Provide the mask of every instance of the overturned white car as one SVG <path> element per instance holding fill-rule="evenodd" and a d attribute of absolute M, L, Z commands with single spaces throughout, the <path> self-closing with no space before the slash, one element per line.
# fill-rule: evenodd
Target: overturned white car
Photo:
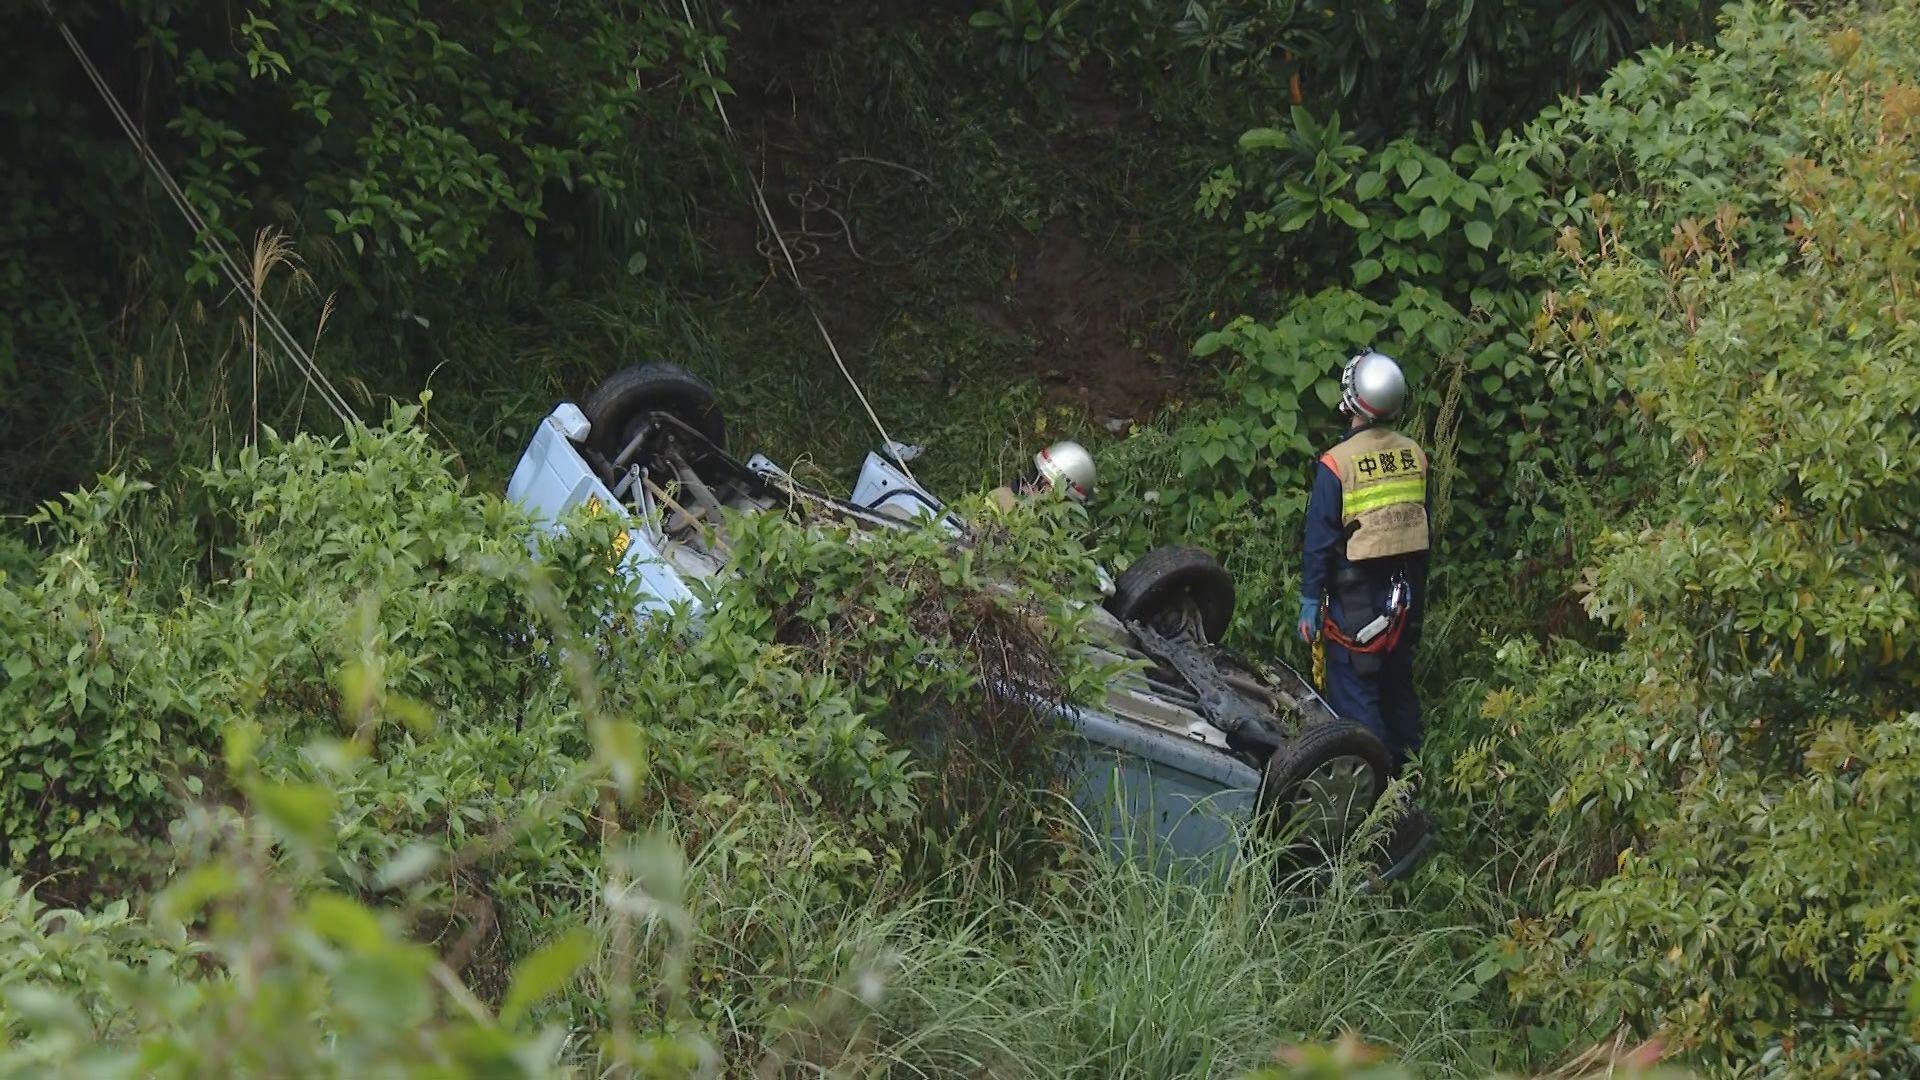
<path fill-rule="evenodd" d="M 1380 798 L 1388 778 L 1388 752 L 1368 730 L 1337 717 L 1306 681 L 1290 668 L 1269 671 L 1234 656 L 1217 644 L 1231 617 L 1234 595 L 1230 578 L 1210 555 L 1189 547 L 1149 551 L 1113 580 L 1083 647 L 1103 661 L 1137 660 L 1097 707 L 1061 709 L 1075 737 L 1070 763 L 1076 803 L 1118 835 L 1139 836 L 1144 823 L 1166 856 L 1211 856 L 1232 849 L 1232 820 L 1256 815 L 1304 852 L 1339 850 Z M 850 497 L 842 499 L 807 487 L 760 454 L 740 461 L 725 450 L 725 425 L 711 387 L 680 367 L 655 362 L 615 371 L 579 404 L 561 403 L 539 424 L 509 483 L 508 496 L 550 524 L 570 508 L 594 502 L 628 516 L 630 524 L 620 566 L 641 585 L 643 610 L 698 602 L 687 581 L 729 572 L 724 547 L 711 539 L 720 511 L 789 514 L 870 529 L 910 528 L 929 518 L 961 537 L 967 526 L 881 453 L 869 453 Z"/>

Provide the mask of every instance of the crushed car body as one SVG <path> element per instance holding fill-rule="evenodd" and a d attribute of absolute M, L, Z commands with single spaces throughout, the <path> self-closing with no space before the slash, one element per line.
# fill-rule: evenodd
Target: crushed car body
<path fill-rule="evenodd" d="M 1131 847 L 1148 837 L 1156 859 L 1231 857 L 1246 821 L 1302 851 L 1329 852 L 1342 847 L 1386 789 L 1387 752 L 1367 730 L 1338 717 L 1296 671 L 1251 665 L 1217 644 L 1232 614 L 1232 581 L 1210 556 L 1193 548 L 1162 548 L 1142 556 L 1106 585 L 1085 638 L 1075 644 L 1100 662 L 1133 661 L 1098 704 L 1054 706 L 1073 733 L 1067 764 L 1074 800 L 1091 822 Z M 619 565 L 640 586 L 640 615 L 702 602 L 690 582 L 729 573 L 724 545 L 710 542 L 722 510 L 835 521 L 860 529 L 918 528 L 930 521 L 962 538 L 968 526 L 889 457 L 870 451 L 847 498 L 809 488 L 762 454 L 739 460 L 725 451 L 725 427 L 710 387 L 682 368 L 655 362 L 615 371 L 581 403 L 563 402 L 539 423 L 509 482 L 507 495 L 550 527 L 575 507 L 594 506 L 625 516 L 628 526 Z"/>

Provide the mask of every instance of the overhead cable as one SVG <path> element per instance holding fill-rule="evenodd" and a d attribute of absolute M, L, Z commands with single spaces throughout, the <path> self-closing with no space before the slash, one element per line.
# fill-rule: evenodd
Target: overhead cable
<path fill-rule="evenodd" d="M 64 21 L 60 20 L 46 0 L 41 4 L 120 127 L 169 198 L 235 291 L 246 299 L 255 317 L 264 325 L 272 339 L 291 360 L 342 424 L 351 427 L 361 423 L 355 411 L 303 346 L 289 332 L 269 303 L 249 283 L 234 257 L 188 199 Z"/>
<path fill-rule="evenodd" d="M 746 172 L 751 187 L 752 205 L 757 217 L 775 241 L 784 259 L 789 275 L 840 372 L 848 383 L 873 426 L 882 438 L 887 454 L 909 479 L 914 479 L 900 447 L 889 435 L 859 383 L 848 367 L 824 323 L 809 291 L 800 276 L 795 258 L 768 205 L 762 185 L 750 168 Z M 739 149 L 741 141 L 733 126 L 717 87 L 711 66 L 705 56 L 701 54 L 700 63 L 708 78 L 708 89 L 730 141 Z M 687 1 L 679 0 L 682 13 L 690 30 L 700 32 Z"/>

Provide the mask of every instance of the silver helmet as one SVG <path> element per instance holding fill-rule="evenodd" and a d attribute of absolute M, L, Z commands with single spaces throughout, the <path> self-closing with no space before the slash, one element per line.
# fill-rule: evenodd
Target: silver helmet
<path fill-rule="evenodd" d="M 1040 476 L 1048 487 L 1057 489 L 1074 501 L 1084 503 L 1090 499 L 1095 489 L 1096 477 L 1095 463 L 1090 453 L 1076 441 L 1064 440 L 1050 446 L 1035 455 L 1034 462 Z"/>
<path fill-rule="evenodd" d="M 1398 414 L 1406 404 L 1407 386 L 1405 376 L 1396 361 L 1382 353 L 1370 351 L 1354 357 L 1347 362 L 1341 374 L 1341 411 L 1378 421 L 1390 419 Z"/>

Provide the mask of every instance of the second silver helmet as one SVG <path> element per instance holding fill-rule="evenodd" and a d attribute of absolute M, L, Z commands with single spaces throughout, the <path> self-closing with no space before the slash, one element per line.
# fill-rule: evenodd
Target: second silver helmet
<path fill-rule="evenodd" d="M 1095 489 L 1096 473 L 1094 460 L 1089 452 L 1077 442 L 1065 439 L 1050 446 L 1035 455 L 1035 465 L 1041 477 L 1050 485 L 1077 502 L 1085 503 L 1090 499 Z"/>

